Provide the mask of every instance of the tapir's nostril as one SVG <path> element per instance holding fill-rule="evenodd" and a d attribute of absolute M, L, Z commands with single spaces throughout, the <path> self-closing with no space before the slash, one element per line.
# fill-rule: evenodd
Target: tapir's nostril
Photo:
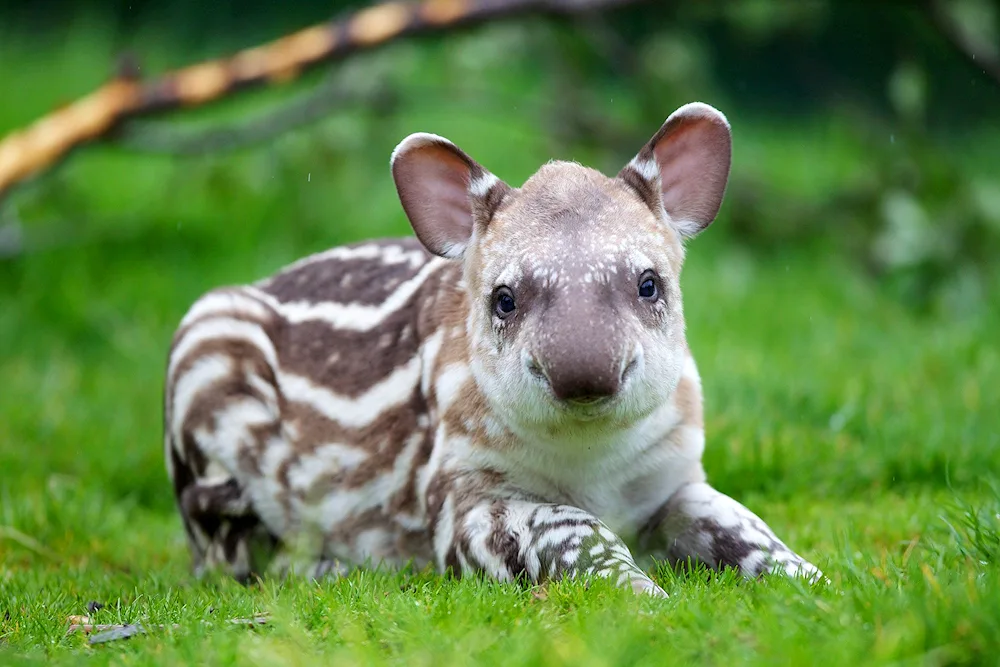
<path fill-rule="evenodd" d="M 639 357 L 637 354 L 624 368 L 621 375 L 621 382 L 624 383 L 637 367 L 639 361 Z"/>
<path fill-rule="evenodd" d="M 532 357 L 526 361 L 526 366 L 529 373 L 538 378 L 547 381 L 547 376 L 538 361 Z"/>

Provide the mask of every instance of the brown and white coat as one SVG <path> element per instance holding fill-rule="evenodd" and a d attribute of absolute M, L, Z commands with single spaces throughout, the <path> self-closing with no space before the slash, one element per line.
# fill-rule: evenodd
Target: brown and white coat
<path fill-rule="evenodd" d="M 714 221 L 723 198 L 731 160 L 730 127 L 721 112 L 697 102 L 676 110 L 634 159 L 612 178 L 575 163 L 549 162 L 517 189 L 504 183 L 448 140 L 431 134 L 411 134 L 393 152 L 392 176 L 416 237 L 358 243 L 308 257 L 255 284 L 217 289 L 200 298 L 183 318 L 171 348 L 165 391 L 165 454 L 197 570 L 220 565 L 241 579 L 267 572 L 305 571 L 315 577 L 365 563 L 425 566 L 535 582 L 563 576 L 609 576 L 639 592 L 664 593 L 636 563 L 628 543 L 667 561 L 697 559 L 713 567 L 734 566 L 750 578 L 774 570 L 816 578 L 820 571 L 788 549 L 756 514 L 708 485 L 701 461 L 705 443 L 700 378 L 686 340 L 679 280 L 686 241 Z"/>

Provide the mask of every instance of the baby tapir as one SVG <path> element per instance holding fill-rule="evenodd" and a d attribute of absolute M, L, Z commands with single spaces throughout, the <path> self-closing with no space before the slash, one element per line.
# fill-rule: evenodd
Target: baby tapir
<path fill-rule="evenodd" d="M 732 156 L 728 119 L 709 105 L 694 102 L 676 110 L 631 161 L 613 178 L 576 163 L 549 161 L 519 188 L 508 185 L 447 139 L 422 132 L 403 139 L 391 156 L 391 174 L 416 237 L 346 245 L 303 259 L 258 284 L 213 290 L 195 302 L 180 324 L 169 355 L 165 396 L 165 455 L 197 571 L 220 566 L 238 579 L 294 571 L 320 576 L 363 565 L 433 565 L 442 571 L 535 582 L 562 577 L 601 576 L 638 591 L 666 594 L 638 565 L 627 543 L 667 562 L 691 559 L 715 568 L 732 566 L 750 578 L 772 570 L 817 579 L 820 571 L 790 550 L 755 513 L 708 485 L 701 461 L 705 441 L 700 380 L 686 340 L 680 283 L 685 241 L 713 222 L 724 198 Z"/>

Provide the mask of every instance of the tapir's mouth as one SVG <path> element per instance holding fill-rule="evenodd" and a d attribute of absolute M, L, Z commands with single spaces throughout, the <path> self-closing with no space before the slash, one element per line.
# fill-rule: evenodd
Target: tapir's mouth
<path fill-rule="evenodd" d="M 558 401 L 558 403 L 572 418 L 584 420 L 593 420 L 607 415 L 612 411 L 617 401 L 617 396 L 599 396 L 597 397 L 584 397 Z"/>
<path fill-rule="evenodd" d="M 609 402 L 612 397 L 606 396 L 594 396 L 592 397 L 583 397 L 570 399 L 565 402 L 568 404 L 579 407 L 595 406 L 605 402 Z"/>

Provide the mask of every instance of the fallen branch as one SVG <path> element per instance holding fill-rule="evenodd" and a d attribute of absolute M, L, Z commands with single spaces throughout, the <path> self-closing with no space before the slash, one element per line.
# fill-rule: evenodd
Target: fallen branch
<path fill-rule="evenodd" d="M 96 644 L 130 638 L 138 634 L 147 634 L 146 626 L 139 624 L 93 624 L 88 616 L 70 616 L 68 620 L 70 624 L 66 632 L 66 636 L 77 633 L 82 633 L 91 635 L 87 643 Z M 229 619 L 225 622 L 230 624 L 251 626 L 264 625 L 267 621 L 267 615 L 261 614 L 249 619 L 239 618 Z M 147 627 L 161 630 L 169 628 L 178 629 L 183 627 L 179 624 L 173 624 L 169 626 L 162 624 Z M 203 620 L 202 624 L 209 624 L 209 621 Z"/>
<path fill-rule="evenodd" d="M 343 20 L 312 26 L 261 46 L 240 51 L 230 57 L 203 62 L 147 80 L 140 80 L 136 64 L 124 63 L 115 77 L 96 91 L 44 117 L 22 131 L 13 132 L 0 142 L 0 198 L 14 185 L 62 160 L 76 147 L 109 136 L 125 120 L 179 108 L 201 106 L 241 90 L 291 80 L 320 65 L 360 51 L 372 49 L 396 39 L 472 25 L 526 13 L 564 15 L 629 4 L 637 0 L 426 0 L 416 3 L 390 1 L 352 13 Z"/>
<path fill-rule="evenodd" d="M 187 156 L 225 153 L 264 143 L 289 132 L 320 120 L 334 109 L 349 101 L 374 105 L 385 105 L 390 98 L 388 92 L 379 90 L 371 93 L 349 92 L 334 87 L 330 84 L 321 84 L 318 89 L 300 98 L 282 104 L 279 108 L 266 111 L 244 120 L 206 129 L 182 130 L 172 127 L 170 123 L 135 121 L 126 123 L 114 134 L 115 145 L 123 149 L 137 152 L 179 156 Z"/>

